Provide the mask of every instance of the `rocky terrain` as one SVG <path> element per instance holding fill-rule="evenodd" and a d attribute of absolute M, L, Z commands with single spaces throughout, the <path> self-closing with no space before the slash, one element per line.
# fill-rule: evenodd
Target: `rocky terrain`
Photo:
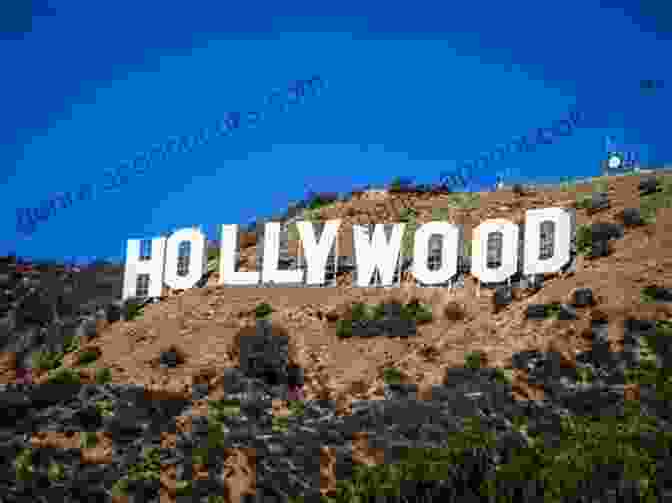
<path fill-rule="evenodd" d="M 199 288 L 166 294 L 155 302 L 118 303 L 119 270 L 76 275 L 45 270 L 32 285 L 8 263 L 4 264 L 3 339 L 1 452 L 0 501 L 285 501 L 313 496 L 343 502 L 397 492 L 400 501 L 496 501 L 485 496 L 485 486 L 509 501 L 606 501 L 621 497 L 637 501 L 666 501 L 672 497 L 670 344 L 672 340 L 669 237 L 671 186 L 668 179 L 630 176 L 609 178 L 590 185 L 539 190 L 524 188 L 473 195 L 406 191 L 360 194 L 287 217 L 313 219 L 343 218 L 338 240 L 339 265 L 332 288 L 228 288 L 217 285 L 217 273 L 210 273 Z M 478 286 L 461 262 L 461 288 L 430 288 L 415 286 L 404 263 L 396 288 L 353 288 L 351 224 L 405 221 L 410 225 L 443 218 L 464 226 L 466 236 L 484 219 L 503 217 L 522 224 L 527 208 L 577 207 L 577 226 L 571 267 L 543 278 L 515 277 L 510 285 Z M 260 263 L 257 234 L 245 233 L 240 239 L 240 270 L 254 270 Z M 283 260 L 290 266 L 301 261 L 290 229 Z"/>

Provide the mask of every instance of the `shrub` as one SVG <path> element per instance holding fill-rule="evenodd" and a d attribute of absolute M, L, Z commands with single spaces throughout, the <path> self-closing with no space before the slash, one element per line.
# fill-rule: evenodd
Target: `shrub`
<path fill-rule="evenodd" d="M 51 370 L 57 368 L 62 364 L 62 359 L 65 353 L 59 352 L 54 352 L 40 351 L 32 355 L 32 360 L 33 366 L 41 370 Z"/>
<path fill-rule="evenodd" d="M 577 253 L 584 255 L 589 255 L 592 251 L 592 231 L 590 226 L 585 224 L 579 226 L 576 233 L 576 241 Z"/>
<path fill-rule="evenodd" d="M 294 241 L 296 241 L 300 239 L 298 228 L 295 222 L 292 222 L 288 227 L 288 239 Z"/>
<path fill-rule="evenodd" d="M 602 177 L 598 177 L 598 178 L 592 180 L 593 190 L 593 192 L 601 193 L 608 192 L 609 186 L 608 181 L 606 178 Z"/>
<path fill-rule="evenodd" d="M 80 435 L 80 448 L 94 448 L 97 444 L 97 437 L 95 432 L 83 431 Z"/>
<path fill-rule="evenodd" d="M 108 368 L 101 368 L 96 371 L 95 379 L 97 384 L 102 385 L 110 382 L 111 380 L 111 370 Z"/>
<path fill-rule="evenodd" d="M 462 209 L 477 209 L 480 205 L 480 195 L 477 193 L 454 193 L 449 196 L 448 204 L 451 206 Z"/>
<path fill-rule="evenodd" d="M 240 400 L 234 399 L 225 399 L 223 400 L 213 400 L 208 402 L 208 417 L 215 421 L 220 422 L 227 417 L 236 416 L 240 415 Z"/>
<path fill-rule="evenodd" d="M 365 304 L 359 302 L 352 305 L 351 311 L 351 319 L 354 321 L 359 321 L 369 319 L 369 313 Z"/>
<path fill-rule="evenodd" d="M 588 193 L 582 193 L 576 195 L 576 202 L 577 208 L 582 209 L 589 209 L 592 204 L 592 194 Z"/>
<path fill-rule="evenodd" d="M 347 338 L 352 337 L 353 334 L 352 323 L 350 320 L 337 320 L 336 325 L 336 334 L 338 337 Z"/>
<path fill-rule="evenodd" d="M 515 183 L 512 187 L 512 189 L 513 193 L 519 196 L 521 196 L 525 194 L 525 190 L 523 185 L 519 183 Z"/>
<path fill-rule="evenodd" d="M 48 478 L 51 482 L 62 480 L 65 478 L 65 473 L 63 465 L 56 463 L 52 462 L 49 466 L 47 474 Z"/>
<path fill-rule="evenodd" d="M 396 368 L 391 367 L 384 369 L 383 374 L 383 378 L 386 384 L 399 384 L 401 381 L 402 375 L 401 371 Z"/>
<path fill-rule="evenodd" d="M 98 354 L 96 351 L 90 350 L 86 350 L 79 354 L 78 359 L 79 364 L 84 365 L 92 362 L 98 359 Z"/>
<path fill-rule="evenodd" d="M 80 375 L 78 371 L 74 369 L 60 367 L 54 370 L 53 370 L 48 373 L 48 382 L 58 384 L 80 384 Z"/>
<path fill-rule="evenodd" d="M 79 337 L 75 336 L 69 336 L 64 338 L 64 352 L 69 353 L 74 352 L 79 350 L 81 345 L 81 341 Z"/>
<path fill-rule="evenodd" d="M 113 403 L 109 400 L 101 400 L 96 402 L 95 406 L 100 415 L 107 417 L 113 415 Z"/>
<path fill-rule="evenodd" d="M 415 209 L 414 208 L 406 207 L 407 208 L 402 208 L 399 213 L 399 218 L 401 222 L 407 223 L 413 220 L 417 217 L 417 213 Z"/>
<path fill-rule="evenodd" d="M 125 301 L 124 308 L 124 316 L 127 321 L 130 321 L 135 319 L 139 316 L 143 314 L 143 310 L 144 306 L 142 306 L 142 300 L 138 298 L 133 298 Z"/>
<path fill-rule="evenodd" d="M 411 319 L 415 320 L 417 324 L 431 322 L 433 318 L 432 315 L 431 308 L 423 304 L 416 300 L 415 300 L 408 303 L 402 310 L 402 316 Z"/>
<path fill-rule="evenodd" d="M 271 314 L 274 310 L 272 308 L 269 304 L 264 302 L 265 303 L 261 303 L 255 307 L 255 317 L 258 319 L 264 318 Z"/>
<path fill-rule="evenodd" d="M 435 221 L 450 221 L 450 216 L 449 209 L 447 208 L 433 208 L 432 211 L 432 220 Z"/>
<path fill-rule="evenodd" d="M 25 481 L 31 479 L 33 475 L 34 471 L 34 467 L 32 463 L 32 453 L 31 449 L 27 448 L 19 452 L 15 460 L 15 474 L 17 480 Z"/>
<path fill-rule="evenodd" d="M 482 352 L 475 351 L 468 353 L 465 357 L 465 367 L 471 369 L 476 369 L 481 368 L 484 360 L 484 356 Z"/>

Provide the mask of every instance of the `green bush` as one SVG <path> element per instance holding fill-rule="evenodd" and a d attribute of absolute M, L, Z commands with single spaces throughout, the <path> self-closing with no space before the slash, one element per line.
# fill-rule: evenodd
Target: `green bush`
<path fill-rule="evenodd" d="M 274 310 L 272 308 L 269 304 L 264 302 L 265 303 L 261 303 L 255 307 L 255 317 L 258 319 L 264 318 L 271 314 Z"/>
<path fill-rule="evenodd" d="M 62 384 L 80 384 L 80 375 L 78 371 L 74 369 L 59 367 L 59 368 L 49 371 L 47 379 L 49 383 Z"/>
<path fill-rule="evenodd" d="M 56 463 L 52 462 L 48 469 L 47 475 L 49 480 L 53 482 L 63 480 L 65 477 L 65 473 L 63 465 Z"/>
<path fill-rule="evenodd" d="M 296 241 L 300 239 L 298 228 L 295 222 L 292 222 L 288 227 L 288 239 L 294 241 Z"/>
<path fill-rule="evenodd" d="M 545 307 L 545 315 L 547 318 L 556 319 L 558 318 L 560 312 L 560 308 L 559 304 L 551 304 L 546 306 Z"/>
<path fill-rule="evenodd" d="M 650 224 L 655 223 L 657 211 L 659 209 L 672 207 L 672 176 L 657 177 L 659 185 L 659 190 L 652 194 L 645 195 L 640 197 L 640 212 L 645 223 Z"/>
<path fill-rule="evenodd" d="M 471 369 L 477 369 L 481 368 L 483 363 L 484 357 L 483 353 L 479 351 L 469 352 L 465 357 L 465 367 Z"/>
<path fill-rule="evenodd" d="M 80 439 L 80 448 L 94 448 L 97 444 L 97 437 L 95 432 L 83 431 L 85 432 L 81 432 Z"/>
<path fill-rule="evenodd" d="M 371 318 L 371 314 L 368 306 L 360 302 L 358 302 L 353 304 L 351 308 L 351 319 L 354 321 L 359 321 L 366 320 Z"/>
<path fill-rule="evenodd" d="M 229 399 L 225 399 L 216 401 L 212 400 L 208 402 L 209 417 L 216 421 L 221 421 L 227 417 L 240 415 L 240 401 L 236 399 L 231 400 Z"/>
<path fill-rule="evenodd" d="M 101 400 L 96 402 L 95 406 L 97 411 L 99 412 L 101 416 L 110 417 L 108 416 L 113 416 L 113 403 L 109 400 Z"/>
<path fill-rule="evenodd" d="M 129 321 L 133 320 L 143 314 L 143 310 L 144 308 L 141 304 L 141 299 L 134 298 L 126 300 L 124 307 L 125 315 L 125 320 Z"/>
<path fill-rule="evenodd" d="M 34 467 L 32 463 L 32 450 L 28 448 L 21 450 L 17 456 L 15 460 L 15 471 L 16 479 L 22 481 L 26 481 L 32 478 L 34 471 Z"/>
<path fill-rule="evenodd" d="M 407 305 L 403 306 L 402 311 L 402 317 L 407 319 L 411 319 L 415 320 L 417 324 L 427 323 L 431 322 L 433 318 L 431 310 L 429 306 L 422 304 L 416 301 L 410 301 Z"/>
<path fill-rule="evenodd" d="M 582 209 L 588 209 L 591 207 L 592 199 L 592 194 L 588 193 L 581 193 L 576 195 L 576 200 L 577 208 Z"/>
<path fill-rule="evenodd" d="M 98 359 L 98 355 L 95 351 L 91 350 L 86 350 L 79 355 L 79 364 L 81 365 L 85 365 L 94 361 Z"/>
<path fill-rule="evenodd" d="M 435 221 L 448 221 L 450 220 L 450 216 L 449 209 L 447 208 L 433 208 L 432 211 L 432 220 Z"/>
<path fill-rule="evenodd" d="M 97 384 L 102 385 L 110 382 L 111 380 L 111 370 L 108 368 L 101 368 L 96 371 L 95 379 Z"/>
<path fill-rule="evenodd" d="M 343 338 L 347 338 L 352 337 L 353 333 L 352 322 L 349 320 L 337 320 L 336 325 L 336 333 L 337 337 Z"/>
<path fill-rule="evenodd" d="M 397 368 L 390 367 L 383 370 L 383 378 L 386 384 L 398 384 L 401 380 L 402 374 Z"/>
<path fill-rule="evenodd" d="M 600 193 L 608 192 L 609 188 L 609 184 L 607 179 L 603 177 L 599 177 L 593 180 L 592 179 L 593 192 Z"/>
<path fill-rule="evenodd" d="M 592 233 L 591 226 L 585 224 L 578 226 L 576 234 L 576 241 L 577 253 L 583 255 L 590 255 L 592 252 Z"/>
<path fill-rule="evenodd" d="M 413 208 L 407 207 L 400 209 L 399 216 L 400 222 L 408 223 L 413 220 L 417 219 L 417 211 Z"/>
<path fill-rule="evenodd" d="M 49 371 L 58 368 L 62 363 L 64 353 L 60 352 L 53 352 L 41 351 L 33 354 L 32 357 L 32 363 L 33 367 L 43 370 Z"/>
<path fill-rule="evenodd" d="M 81 345 L 81 341 L 80 337 L 74 336 L 69 336 L 64 338 L 64 352 L 69 353 L 74 352 L 79 350 Z"/>
<path fill-rule="evenodd" d="M 129 480 L 137 481 L 140 480 L 160 481 L 160 448 L 149 448 L 144 451 L 141 461 L 130 466 L 127 475 L 116 482 L 112 489 L 112 494 L 119 496 L 127 493 L 129 485 Z"/>
<path fill-rule="evenodd" d="M 463 209 L 476 209 L 480 207 L 480 193 L 455 193 L 449 195 L 448 202 L 449 206 L 458 208 Z"/>

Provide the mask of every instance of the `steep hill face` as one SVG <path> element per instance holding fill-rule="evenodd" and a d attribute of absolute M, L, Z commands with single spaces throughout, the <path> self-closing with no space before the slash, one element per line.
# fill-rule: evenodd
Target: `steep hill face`
<path fill-rule="evenodd" d="M 270 319 L 288 330 L 297 364 L 306 370 L 306 398 L 329 398 L 344 402 L 382 396 L 382 368 L 393 366 L 407 373 L 409 381 L 428 384 L 442 382 L 442 368 L 462 363 L 467 353 L 483 350 L 490 365 L 508 368 L 512 353 L 526 349 L 561 348 L 568 360 L 588 343 L 582 339 L 592 320 L 603 316 L 618 326 L 626 317 L 639 318 L 651 315 L 653 307 L 640 303 L 642 287 L 669 284 L 672 273 L 669 239 L 670 211 L 665 208 L 658 210 L 655 224 L 624 227 L 623 238 L 609 240 L 610 255 L 598 258 L 577 254 L 575 272 L 547 276 L 541 289 L 513 288 L 511 304 L 499 307 L 494 304 L 494 290 L 480 289 L 470 275 L 461 289 L 415 287 L 409 274 L 404 274 L 400 288 L 354 288 L 350 273 L 339 278 L 336 288 L 229 288 L 217 286 L 217 273 L 212 275 L 206 288 L 189 290 L 147 307 L 139 320 L 111 325 L 95 343 L 102 353 L 102 361 L 114 369 L 113 381 L 141 383 L 154 386 L 162 382 L 190 378 L 207 369 L 218 369 L 237 364 L 226 355 L 237 331 L 253 322 L 254 306 L 265 301 L 275 310 Z M 418 223 L 429 221 L 441 211 L 452 221 L 463 226 L 467 237 L 475 226 L 489 218 L 504 218 L 521 223 L 527 209 L 555 207 L 577 207 L 577 199 L 592 191 L 590 184 L 566 190 L 530 192 L 519 196 L 511 192 L 485 193 L 467 209 L 458 207 L 454 196 L 391 195 L 376 201 L 354 199 L 321 209 L 322 219 L 343 218 L 339 241 L 339 254 L 352 255 L 352 224 L 396 222 L 406 207 L 416 210 Z M 430 305 L 436 319 L 419 327 L 416 337 L 388 337 L 340 339 L 336 336 L 335 322 L 355 302 L 373 304 L 393 298 L 405 302 L 417 299 Z M 597 210 L 577 209 L 577 227 L 603 222 L 623 225 L 623 209 L 640 207 L 639 177 L 609 178 L 608 208 Z M 530 304 L 571 303 L 574 290 L 585 287 L 593 289 L 594 305 L 577 309 L 577 320 L 527 320 L 526 313 Z M 168 371 L 153 367 L 150 362 L 165 345 L 178 344 L 186 354 L 184 365 Z M 241 270 L 255 270 L 256 244 L 249 238 L 241 250 Z M 290 241 L 290 254 L 296 257 L 297 241 Z M 528 396 L 532 391 L 521 384 L 520 393 Z M 619 344 L 615 327 L 613 344 Z"/>
<path fill-rule="evenodd" d="M 518 285 L 508 290 L 481 289 L 468 274 L 461 289 L 417 287 L 408 273 L 403 273 L 400 288 L 354 288 L 350 272 L 340 275 L 334 288 L 228 288 L 217 285 L 217 273 L 211 274 L 205 287 L 169 293 L 159 303 L 147 305 L 136 319 L 101 325 L 98 333 L 82 340 L 81 347 L 63 358 L 62 367 L 77 369 L 83 382 L 94 382 L 96 368 L 110 368 L 112 384 L 141 386 L 150 400 L 184 399 L 190 404 L 176 419 L 176 431 L 161 432 L 161 448 L 175 448 L 182 433 L 191 431 L 208 412 L 208 402 L 228 397 L 227 376 L 232 368 L 244 367 L 246 337 L 260 333 L 254 310 L 262 303 L 270 304 L 270 336 L 287 341 L 286 356 L 289 367 L 303 369 L 303 396 L 307 403 L 317 400 L 333 400 L 338 416 L 351 416 L 359 401 L 390 398 L 389 377 L 391 368 L 401 383 L 418 385 L 417 397 L 422 400 L 432 399 L 437 385 L 454 385 L 458 380 L 454 371 L 477 353 L 483 365 L 502 369 L 511 383 L 511 393 L 517 402 L 541 402 L 549 391 L 516 362 L 522 352 L 554 352 L 561 368 L 577 370 L 577 355 L 594 349 L 597 325 L 611 351 L 621 353 L 628 348 L 626 329 L 630 320 L 671 320 L 672 304 L 649 300 L 670 300 L 667 290 L 641 292 L 646 287 L 672 284 L 670 235 L 672 191 L 667 181 L 652 182 L 635 176 L 606 178 L 608 186 L 587 201 L 594 188 L 589 185 L 552 190 L 507 191 L 479 194 L 479 198 L 467 200 L 461 195 L 378 194 L 332 204 L 319 210 L 320 219 L 342 218 L 338 247 L 340 255 L 353 256 L 351 224 L 399 222 L 414 213 L 416 224 L 443 218 L 464 226 L 466 237 L 486 218 L 503 218 L 521 224 L 527 209 L 558 207 L 577 208 L 577 227 L 602 223 L 622 225 L 622 233 L 612 227 L 608 241 L 593 227 L 591 250 L 586 253 L 585 235 L 577 231 L 577 251 L 573 270 L 545 277 L 542 285 Z M 343 326 L 354 318 L 353 308 L 357 303 L 390 305 L 393 300 L 405 305 L 417 303 L 431 310 L 432 318 L 418 321 L 416 333 L 382 333 L 344 337 Z M 254 489 L 255 454 L 234 448 L 226 450 L 227 501 L 238 501 L 237 497 Z M 353 435 L 353 464 L 381 464 L 386 459 L 360 435 Z M 337 478 L 333 452 L 319 451 L 321 493 L 332 494 Z M 257 244 L 253 233 L 241 239 L 240 270 L 256 270 Z M 70 446 L 72 438 L 60 433 L 34 435 L 35 445 Z M 161 472 L 162 497 L 175 501 L 175 467 Z M 100 464 L 113 462 L 110 437 L 103 433 L 97 454 Z M 273 400 L 273 413 L 279 417 L 289 415 L 287 400 Z M 639 384 L 626 385 L 623 392 L 627 400 L 639 399 Z M 51 376 L 46 370 L 34 369 L 35 382 L 47 383 Z M 96 354 L 95 364 L 82 366 L 80 357 L 83 352 Z M 636 208 L 647 218 L 655 207 L 656 221 L 637 222 Z M 207 467 L 194 465 L 194 479 L 207 478 Z M 289 254 L 297 258 L 297 242 L 290 239 Z M 197 388 L 208 392 L 207 399 L 193 391 Z"/>

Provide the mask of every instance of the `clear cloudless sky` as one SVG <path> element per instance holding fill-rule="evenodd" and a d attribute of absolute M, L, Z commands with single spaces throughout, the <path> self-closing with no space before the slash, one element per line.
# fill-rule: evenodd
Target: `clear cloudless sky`
<path fill-rule="evenodd" d="M 257 216 L 271 216 L 305 195 L 306 190 L 347 192 L 355 186 L 387 184 L 396 175 L 414 177 L 420 183 L 436 182 L 440 172 L 564 117 L 574 104 L 587 118 L 573 136 L 559 138 L 531 153 L 514 153 L 490 165 L 491 173 L 476 173 L 483 183 L 491 183 L 499 172 L 507 172 L 507 180 L 544 181 L 595 175 L 604 156 L 603 136 L 610 133 L 623 142 L 642 145 L 646 161 L 668 163 L 672 149 L 667 132 L 672 93 L 671 60 L 672 17 L 663 2 L 535 1 L 407 2 L 351 1 L 233 2 L 156 0 L 100 2 L 77 0 L 35 0 L 32 24 L 25 33 L 0 33 L 0 227 L 0 254 L 14 251 L 23 256 L 64 259 L 125 258 L 126 239 L 154 237 L 187 226 L 201 224 L 212 240 L 218 224 L 245 224 Z M 265 111 L 264 100 L 272 91 L 317 74 L 328 83 L 320 94 L 267 117 L 254 128 L 246 128 L 154 163 L 145 175 L 133 177 L 126 186 L 57 212 L 29 238 L 16 231 L 16 208 L 35 206 L 59 192 L 77 189 L 83 183 L 103 184 L 105 171 L 171 137 L 191 135 L 223 118 L 227 111 Z M 665 88 L 645 93 L 639 88 L 641 79 L 663 80 Z"/>

